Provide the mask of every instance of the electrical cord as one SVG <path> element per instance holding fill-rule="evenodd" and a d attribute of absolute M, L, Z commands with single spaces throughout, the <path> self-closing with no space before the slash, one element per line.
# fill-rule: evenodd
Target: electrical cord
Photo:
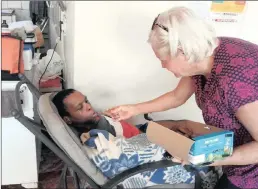
<path fill-rule="evenodd" d="M 52 59 L 55 52 L 56 48 L 58 44 L 58 42 L 57 40 L 55 47 L 54 46 L 53 52 L 49 61 L 46 67 L 39 80 L 38 85 L 39 91 L 40 89 L 40 83 L 44 75 L 45 74 L 48 67 Z"/>

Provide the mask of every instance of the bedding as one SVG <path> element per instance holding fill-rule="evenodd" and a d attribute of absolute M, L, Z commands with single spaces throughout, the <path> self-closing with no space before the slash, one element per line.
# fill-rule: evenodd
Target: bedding
<path fill-rule="evenodd" d="M 93 129 L 89 133 L 89 138 L 84 143 L 88 148 L 88 155 L 91 160 L 106 177 L 110 179 L 123 172 L 124 171 L 149 162 L 159 161 L 165 159 L 164 155 L 166 151 L 161 147 L 148 141 L 147 137 L 145 133 L 140 134 L 131 138 L 116 137 L 104 130 Z M 127 179 L 123 182 L 124 187 L 129 188 L 142 188 L 162 184 L 176 184 L 183 183 L 188 184 L 195 183 L 195 172 L 188 172 L 182 165 L 177 165 L 166 168 L 162 168 L 151 171 L 147 171 L 136 175 Z M 201 177 L 202 188 L 213 188 L 222 174 L 221 168 L 205 167 L 195 167 L 195 169 Z"/>

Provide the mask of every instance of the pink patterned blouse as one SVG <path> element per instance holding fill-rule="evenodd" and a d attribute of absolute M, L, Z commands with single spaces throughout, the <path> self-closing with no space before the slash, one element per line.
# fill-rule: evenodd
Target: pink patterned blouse
<path fill-rule="evenodd" d="M 216 50 L 214 58 L 214 65 L 210 75 L 206 80 L 204 76 L 198 75 L 193 77 L 196 87 L 195 96 L 196 94 L 196 101 L 203 114 L 204 120 L 207 124 L 219 127 L 227 130 L 231 130 L 235 132 L 234 141 L 234 147 L 236 147 L 255 140 L 252 137 L 242 124 L 238 120 L 235 115 L 235 114 L 239 107 L 258 100 L 258 45 L 240 39 L 225 37 L 220 37 L 220 44 Z M 224 172 L 232 183 L 238 187 L 243 188 L 258 188 L 258 165 L 250 165 L 246 166 L 224 166 Z M 257 117 L 258 115 L 258 109 L 257 111 Z"/>

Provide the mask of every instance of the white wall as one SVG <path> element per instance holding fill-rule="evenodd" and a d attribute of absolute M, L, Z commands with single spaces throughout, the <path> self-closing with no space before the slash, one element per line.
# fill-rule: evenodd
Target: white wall
<path fill-rule="evenodd" d="M 2 9 L 15 9 L 16 21 L 31 20 L 30 16 L 29 5 L 29 1 L 2 1 Z"/>
<path fill-rule="evenodd" d="M 65 23 L 69 23 L 69 27 L 65 30 L 65 34 L 62 41 L 63 42 L 64 54 L 66 64 L 64 76 L 66 77 L 64 78 L 66 82 L 65 83 L 64 81 L 66 89 L 68 87 L 74 86 L 74 58 L 75 60 L 74 51 L 74 46 L 75 42 L 74 37 L 75 39 L 74 31 L 74 27 L 75 15 L 74 13 L 75 7 L 73 2 L 66 1 L 67 10 L 66 13 L 65 18 L 63 19 Z"/>
<path fill-rule="evenodd" d="M 73 86 L 87 95 L 97 109 L 102 110 L 120 104 L 135 103 L 152 99 L 176 87 L 178 80 L 169 72 L 161 68 L 160 63 L 155 56 L 147 42 L 148 34 L 154 18 L 161 12 L 173 6 L 184 5 L 188 5 L 189 2 L 177 1 L 150 1 L 100 2 L 102 1 L 89 2 L 78 1 L 74 3 L 74 19 L 67 23 L 67 28 L 74 28 L 72 35 L 68 36 L 71 46 L 67 45 L 65 52 L 73 52 L 74 60 L 70 56 L 71 62 L 67 61 L 68 65 L 73 67 L 73 71 L 68 71 L 68 78 L 74 82 L 69 87 Z M 249 6 L 250 11 L 246 17 L 246 22 L 242 25 L 226 26 L 219 23 L 215 24 L 219 35 L 227 35 L 233 33 L 237 36 L 243 37 L 258 43 L 257 36 L 258 30 L 257 26 L 254 27 L 257 15 L 258 6 L 257 2 L 247 2 L 252 6 Z M 186 104 L 179 108 L 165 112 L 155 114 L 155 119 L 189 119 L 203 122 L 201 112 L 197 107 L 193 96 Z M 230 29 L 238 32 L 228 31 Z M 132 120 L 137 122 L 140 120 Z"/>
<path fill-rule="evenodd" d="M 241 38 L 252 42 L 258 44 L 258 34 L 257 36 L 258 30 L 258 19 L 257 21 L 258 15 L 258 1 L 247 1 L 246 8 L 243 15 L 242 19 L 237 23 L 230 23 L 232 24 L 224 23 L 214 23 L 214 25 L 216 29 L 217 35 L 222 36 L 229 36 Z"/>

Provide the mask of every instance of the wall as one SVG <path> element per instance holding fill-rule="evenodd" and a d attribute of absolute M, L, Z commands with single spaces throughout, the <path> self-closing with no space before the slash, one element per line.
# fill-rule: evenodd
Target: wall
<path fill-rule="evenodd" d="M 29 1 L 2 1 L 2 9 L 15 9 L 16 19 L 16 21 L 31 20 L 30 16 L 29 5 Z"/>
<path fill-rule="evenodd" d="M 258 11 L 257 13 L 258 7 L 258 1 L 247 1 L 247 5 L 243 17 L 240 21 L 239 23 L 228 24 L 226 23 L 215 23 L 214 26 L 216 29 L 217 35 L 222 36 L 227 36 L 238 37 L 252 42 L 258 44 L 258 34 L 257 36 L 258 30 L 258 26 L 257 21 Z"/>
<path fill-rule="evenodd" d="M 65 34 L 63 37 L 62 43 L 64 50 L 64 55 L 63 55 L 65 58 L 66 64 L 64 76 L 65 76 L 65 86 L 66 88 L 74 86 L 74 58 L 75 60 L 74 51 L 75 51 L 74 46 L 75 41 L 74 38 L 76 37 L 74 33 L 74 27 L 75 15 L 74 13 L 75 7 L 73 2 L 66 1 L 65 4 L 66 2 L 67 9 L 65 17 L 62 17 L 64 22 L 65 23 L 69 23 L 69 27 L 65 29 Z"/>
<path fill-rule="evenodd" d="M 175 88 L 179 81 L 172 74 L 161 68 L 160 63 L 155 56 L 147 42 L 148 34 L 154 18 L 161 12 L 173 6 L 188 5 L 190 2 L 176 1 L 150 1 L 102 2 L 98 1 L 94 2 L 89 2 L 78 1 L 74 3 L 74 19 L 67 23 L 67 28 L 73 28 L 73 31 L 69 38 L 70 43 L 74 40 L 70 47 L 67 43 L 66 52 L 72 52 L 74 57 L 71 61 L 66 61 L 69 66 L 73 65 L 73 71 L 68 71 L 68 78 L 74 81 L 69 87 L 73 86 L 87 95 L 92 102 L 93 106 L 99 110 L 103 110 L 119 104 L 135 103 L 152 99 L 162 94 Z M 258 43 L 258 38 L 255 34 L 258 32 L 258 28 L 254 24 L 258 6 L 257 2 L 248 2 L 250 11 L 246 15 L 245 21 L 242 25 L 236 24 L 230 26 L 216 22 L 215 26 L 219 35 L 233 35 L 242 37 Z M 185 105 L 176 109 L 161 113 L 152 114 L 157 119 L 189 119 L 203 122 L 201 112 L 197 107 L 193 96 Z M 132 122 L 140 122 L 142 118 L 138 117 Z"/>

